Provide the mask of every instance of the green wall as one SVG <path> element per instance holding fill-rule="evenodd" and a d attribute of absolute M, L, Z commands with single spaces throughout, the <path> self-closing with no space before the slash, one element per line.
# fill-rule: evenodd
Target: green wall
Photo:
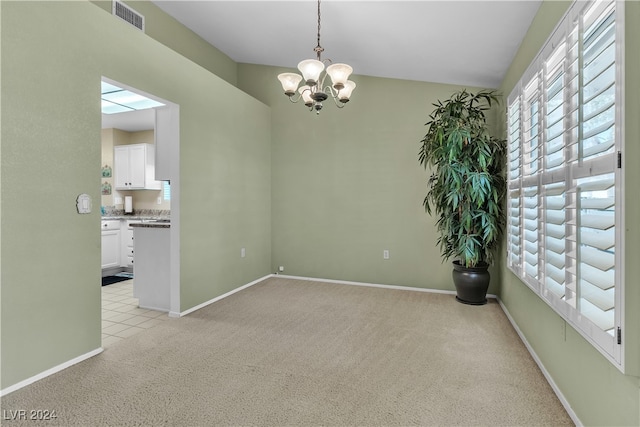
<path fill-rule="evenodd" d="M 218 49 L 207 42 L 195 33 L 184 26 L 178 21 L 163 11 L 153 3 L 147 0 L 140 1 L 136 0 L 126 0 L 126 4 L 145 17 L 145 33 L 150 37 L 170 48 L 215 74 L 230 83 L 236 86 L 237 66 L 236 62 Z M 110 14 L 112 14 L 112 0 L 89 0 Z"/>
<path fill-rule="evenodd" d="M 2 117 L 1 200 L 1 277 L 2 286 L 1 315 L 2 389 L 100 347 L 101 327 L 100 290 L 100 105 L 98 97 L 102 75 L 181 105 L 180 135 L 181 305 L 182 311 L 270 273 L 271 252 L 270 217 L 270 109 L 212 73 L 88 2 L 1 2 Z M 81 192 L 91 195 L 94 204 L 92 214 L 77 215 L 75 201 Z M 247 248 L 247 257 L 240 259 L 240 247 Z"/>
<path fill-rule="evenodd" d="M 460 87 L 449 85 L 369 77 L 357 75 L 352 78 L 357 85 L 351 100 L 344 109 L 339 109 L 328 99 L 319 116 L 311 112 L 302 104 L 292 104 L 283 93 L 276 76 L 285 69 L 259 65 L 239 64 L 238 83 L 239 87 L 271 106 L 273 122 L 272 148 L 272 272 L 284 265 L 284 274 L 445 290 L 453 290 L 450 262 L 442 263 L 436 243 L 435 220 L 426 214 L 422 205 L 428 174 L 417 162 L 419 142 L 426 131 L 425 124 L 436 100 L 447 98 Z M 496 292 L 499 278 L 493 277 L 491 292 Z M 384 249 L 390 250 L 390 260 L 383 260 Z"/>
<path fill-rule="evenodd" d="M 640 244 L 640 227 L 635 219 L 640 218 L 640 203 L 634 185 L 640 181 L 639 165 L 640 157 L 640 126 L 638 120 L 640 113 L 640 78 L 640 50 L 640 30 L 636 24 L 640 21 L 640 2 L 626 2 L 625 102 L 626 139 L 624 156 L 626 193 L 624 209 L 626 219 L 625 240 L 625 308 L 625 354 L 627 375 L 624 375 L 503 265 L 503 281 L 499 296 L 530 344 L 580 420 L 584 425 L 631 426 L 640 425 L 640 380 L 637 375 L 640 363 L 640 317 L 637 309 L 640 305 L 640 291 L 637 278 L 640 274 L 640 266 L 637 261 Z M 508 95 L 571 4 L 567 2 L 544 1 L 501 86 L 503 92 Z M 507 127 L 503 121 L 502 128 Z"/>

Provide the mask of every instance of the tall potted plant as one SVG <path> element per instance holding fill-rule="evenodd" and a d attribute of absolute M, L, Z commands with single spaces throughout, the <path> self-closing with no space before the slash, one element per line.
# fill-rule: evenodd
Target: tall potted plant
<path fill-rule="evenodd" d="M 426 212 L 437 217 L 436 227 L 440 235 L 437 242 L 440 248 L 443 260 L 455 258 L 453 276 L 458 301 L 469 304 L 485 304 L 490 278 L 488 270 L 501 237 L 505 215 L 503 202 L 506 190 L 505 167 L 506 141 L 489 135 L 485 113 L 498 98 L 494 91 L 481 91 L 474 94 L 463 90 L 454 94 L 446 102 L 438 101 L 426 124 L 428 130 L 421 142 L 418 161 L 432 172 L 428 180 L 428 191 L 423 202 Z"/>

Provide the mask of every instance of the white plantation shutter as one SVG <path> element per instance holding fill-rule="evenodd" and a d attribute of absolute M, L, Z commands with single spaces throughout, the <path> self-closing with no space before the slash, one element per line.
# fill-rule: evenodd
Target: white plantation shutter
<path fill-rule="evenodd" d="M 539 92 L 538 88 L 539 84 L 539 79 L 537 76 L 530 81 L 525 90 L 524 95 L 524 118 L 522 152 L 524 161 L 523 172 L 523 176 L 531 176 L 536 174 L 539 169 L 540 151 L 539 147 L 540 133 L 540 107 Z"/>
<path fill-rule="evenodd" d="M 521 160 L 521 142 L 520 138 L 521 132 L 521 111 L 519 97 L 510 103 L 508 109 L 508 179 L 509 183 L 508 198 L 507 228 L 508 250 L 509 255 L 508 260 L 509 267 L 515 271 L 520 271 L 522 266 L 521 255 L 522 246 L 521 219 L 520 180 L 522 167 Z"/>
<path fill-rule="evenodd" d="M 612 4 L 599 15 L 591 18 L 596 21 L 586 28 L 584 37 L 583 60 L 582 122 L 581 157 L 585 160 L 614 152 L 615 138 L 614 125 L 615 119 L 615 24 Z"/>
<path fill-rule="evenodd" d="M 507 248 L 508 266 L 516 274 L 618 367 L 622 366 L 617 332 L 622 327 L 621 304 L 621 277 L 622 203 L 621 172 L 617 159 L 623 147 L 619 92 L 622 93 L 621 62 L 617 56 L 623 33 L 620 27 L 623 4 L 612 1 L 576 2 L 509 97 L 507 112 L 508 164 Z"/>
<path fill-rule="evenodd" d="M 551 184 L 545 187 L 543 192 L 544 196 L 544 233 L 545 237 L 544 246 L 544 287 L 558 298 L 564 299 L 565 294 L 566 272 L 566 242 L 565 183 Z"/>
<path fill-rule="evenodd" d="M 508 242 L 509 250 L 508 248 L 509 255 L 508 262 L 511 269 L 519 271 L 522 265 L 521 256 L 522 245 L 521 241 L 520 214 L 520 193 L 516 190 L 510 190 L 508 204 L 509 202 L 509 214 L 507 228 Z"/>
<path fill-rule="evenodd" d="M 545 65 L 544 122 L 545 131 L 544 136 L 544 157 L 545 171 L 550 171 L 564 165 L 565 161 L 564 152 L 565 145 L 566 113 L 565 108 L 566 104 L 565 100 L 566 86 L 565 78 L 567 74 L 565 71 L 565 57 L 567 49 L 567 43 L 563 42 L 553 53 L 550 59 Z"/>
<path fill-rule="evenodd" d="M 578 207 L 577 212 L 578 222 L 578 282 L 580 298 L 579 311 L 597 325 L 603 331 L 613 334 L 615 307 L 615 196 L 614 192 L 615 180 L 613 173 L 603 176 L 587 178 L 578 181 Z"/>
<path fill-rule="evenodd" d="M 538 236 L 538 187 L 525 187 L 523 191 L 524 242 L 524 274 L 525 281 L 534 287 L 537 287 L 538 273 L 538 247 L 539 243 Z"/>
<path fill-rule="evenodd" d="M 520 176 L 521 167 L 520 138 L 521 129 L 520 124 L 520 105 L 519 98 L 509 106 L 508 116 L 509 148 L 509 177 L 513 180 L 517 180 Z"/>
<path fill-rule="evenodd" d="M 568 40 L 563 40 L 551 53 L 543 68 L 544 83 L 543 92 L 544 117 L 543 121 L 544 157 L 543 185 L 540 189 L 542 194 L 543 237 L 541 258 L 543 275 L 541 279 L 542 294 L 552 300 L 565 301 L 566 277 L 566 202 L 565 193 L 566 165 L 565 150 L 567 138 L 567 130 L 573 126 L 570 117 L 572 93 L 570 87 L 572 74 L 571 67 L 575 60 L 571 55 L 572 43 Z"/>
<path fill-rule="evenodd" d="M 580 84 L 581 80 L 580 75 L 580 27 L 576 26 L 569 34 L 566 41 L 567 47 L 567 57 L 565 63 L 565 95 L 564 99 L 565 121 L 565 153 L 567 162 L 574 162 L 578 160 L 578 143 L 580 135 Z"/>

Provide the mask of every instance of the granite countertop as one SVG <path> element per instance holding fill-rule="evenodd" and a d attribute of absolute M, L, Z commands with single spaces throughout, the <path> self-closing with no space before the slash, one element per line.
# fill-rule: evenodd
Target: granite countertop
<path fill-rule="evenodd" d="M 171 222 L 170 224 L 170 220 L 150 220 L 146 222 L 137 223 L 133 223 L 132 222 L 131 227 L 152 228 L 170 228 Z"/>
<path fill-rule="evenodd" d="M 133 214 L 125 214 L 123 209 L 117 209 L 112 206 L 101 206 L 101 220 L 116 220 L 139 221 L 159 221 L 157 220 L 169 221 L 171 217 L 171 210 L 151 209 L 134 209 Z"/>
<path fill-rule="evenodd" d="M 134 214 L 124 214 L 123 210 L 110 207 L 102 207 L 102 211 L 101 220 L 118 220 L 130 221 L 132 227 L 163 228 L 170 228 L 171 219 L 170 210 L 162 210 L 146 209 L 134 210 Z"/>
<path fill-rule="evenodd" d="M 101 220 L 119 220 L 140 221 L 170 221 L 170 217 L 164 216 L 158 216 L 136 215 L 105 215 L 101 216 Z"/>

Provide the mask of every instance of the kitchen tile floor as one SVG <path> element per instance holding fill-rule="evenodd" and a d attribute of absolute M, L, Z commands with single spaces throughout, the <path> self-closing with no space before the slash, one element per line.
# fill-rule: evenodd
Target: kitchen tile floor
<path fill-rule="evenodd" d="M 114 343 L 120 341 L 143 331 L 168 319 L 167 313 L 151 310 L 142 309 L 138 307 L 138 299 L 133 297 L 133 280 L 125 281 L 102 287 L 102 347 L 107 348 Z"/>

